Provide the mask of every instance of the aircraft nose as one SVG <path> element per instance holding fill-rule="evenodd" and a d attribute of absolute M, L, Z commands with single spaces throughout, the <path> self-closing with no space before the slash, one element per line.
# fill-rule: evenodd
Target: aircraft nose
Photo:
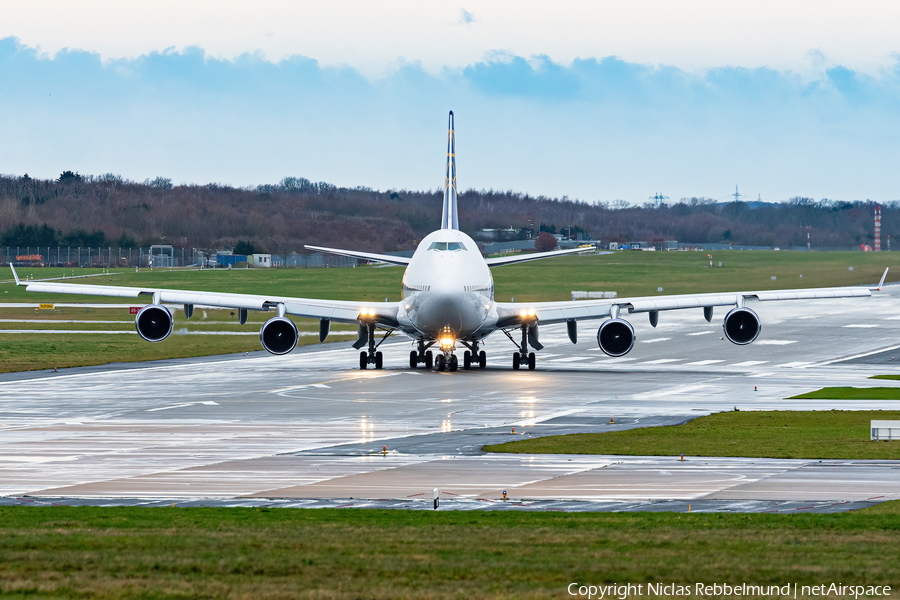
<path fill-rule="evenodd" d="M 464 292 L 464 287 L 457 279 L 451 276 L 444 276 L 437 279 L 431 286 L 430 291 L 437 296 L 458 296 Z"/>

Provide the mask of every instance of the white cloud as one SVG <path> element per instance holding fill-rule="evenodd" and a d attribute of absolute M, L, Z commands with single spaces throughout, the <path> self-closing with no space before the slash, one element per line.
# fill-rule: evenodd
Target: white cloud
<path fill-rule="evenodd" d="M 52 54 L 63 48 L 82 48 L 100 53 L 106 59 L 132 57 L 170 47 L 200 46 L 213 56 L 230 58 L 258 49 L 272 62 L 296 54 L 313 57 L 325 65 L 350 65 L 371 78 L 383 77 L 399 57 L 419 62 L 432 74 L 445 67 L 460 68 L 482 59 L 489 51 L 504 50 L 518 56 L 545 55 L 566 66 L 577 58 L 618 56 L 630 62 L 671 65 L 692 72 L 719 66 L 767 67 L 802 72 L 810 67 L 807 55 L 814 48 L 837 64 L 870 73 L 889 63 L 898 50 L 897 25 L 900 21 L 900 2 L 877 0 L 838 1 L 834 0 L 617 0 L 470 0 L 460 16 L 477 15 L 477 27 L 459 28 L 460 19 L 448 19 L 445 3 L 434 0 L 255 0 L 158 0 L 141 3 L 113 0 L 34 0 L 0 3 L 0 37 L 16 36 L 29 46 L 38 46 Z"/>

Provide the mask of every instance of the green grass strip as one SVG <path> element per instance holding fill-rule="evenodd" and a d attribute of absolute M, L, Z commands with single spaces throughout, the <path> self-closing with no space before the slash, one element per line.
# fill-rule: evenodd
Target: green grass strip
<path fill-rule="evenodd" d="M 19 507 L 0 507 L 0 595 L 12 598 L 327 598 L 331 599 L 458 598 L 563 598 L 570 583 L 725 582 L 764 585 L 830 582 L 895 586 L 900 579 L 900 507 L 894 502 L 874 510 L 837 514 L 751 514 L 499 512 L 342 510 L 330 509 Z"/>
<path fill-rule="evenodd" d="M 828 399 L 851 400 L 900 400 L 900 387 L 875 387 L 867 388 L 845 387 L 827 387 L 815 391 L 790 397 L 789 399 Z"/>
<path fill-rule="evenodd" d="M 900 380 L 900 375 L 877 375 L 870 377 L 870 379 L 892 380 Z"/>
<path fill-rule="evenodd" d="M 836 459 L 900 459 L 900 442 L 870 442 L 870 419 L 900 419 L 900 411 L 732 411 L 701 417 L 682 425 L 643 428 L 621 431 L 551 436 L 486 446 L 484 450 L 494 452 L 541 454 L 653 455 L 718 456 L 743 457 Z"/>

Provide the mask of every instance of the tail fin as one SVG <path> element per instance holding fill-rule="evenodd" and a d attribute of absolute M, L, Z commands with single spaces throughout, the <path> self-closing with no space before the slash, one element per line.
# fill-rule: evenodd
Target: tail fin
<path fill-rule="evenodd" d="M 459 230 L 457 206 L 457 189 L 455 155 L 454 118 L 451 110 L 449 116 L 447 163 L 445 177 L 442 220 L 441 229 Z"/>

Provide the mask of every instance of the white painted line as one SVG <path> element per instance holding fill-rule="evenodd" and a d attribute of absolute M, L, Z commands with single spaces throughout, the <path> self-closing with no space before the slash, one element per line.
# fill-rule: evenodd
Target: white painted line
<path fill-rule="evenodd" d="M 638 360 L 635 358 L 616 358 L 610 357 L 607 360 L 603 360 L 592 363 L 592 364 L 605 365 L 616 365 L 614 364 Z"/>
<path fill-rule="evenodd" d="M 792 344 L 798 342 L 795 340 L 760 340 L 755 342 L 755 345 L 763 345 L 782 346 Z"/>
<path fill-rule="evenodd" d="M 736 363 L 728 366 L 735 367 L 747 367 L 760 365 L 768 363 L 770 361 L 743 361 L 745 362 Z"/>
<path fill-rule="evenodd" d="M 646 340 L 642 340 L 641 343 L 652 343 L 666 341 L 670 340 L 672 338 L 665 337 L 663 338 L 658 338 Z"/>
<path fill-rule="evenodd" d="M 700 331 L 702 332 L 697 332 L 686 334 L 688 336 L 698 336 L 710 334 L 714 333 L 714 331 Z"/>
<path fill-rule="evenodd" d="M 24 330 L 0 330 L 0 334 L 28 334 L 32 333 L 51 334 L 65 334 L 69 333 L 82 334 L 136 334 L 136 331 L 124 330 L 115 331 L 105 330 L 56 330 L 34 329 L 28 329 Z"/>
<path fill-rule="evenodd" d="M 641 365 L 648 365 L 665 364 L 680 361 L 684 359 L 670 358 L 660 359 L 638 363 Z"/>
<path fill-rule="evenodd" d="M 779 365 L 774 366 L 785 368 L 797 368 L 810 365 L 813 363 L 807 362 L 790 362 L 792 363 L 787 363 Z"/>
<path fill-rule="evenodd" d="M 559 358 L 548 361 L 549 362 L 559 363 L 566 362 L 574 362 L 578 361 L 589 360 L 594 357 L 568 357 L 564 358 Z"/>
<path fill-rule="evenodd" d="M 724 360 L 716 360 L 707 360 L 699 361 L 688 363 L 687 362 L 685 366 L 689 365 L 694 366 L 701 366 L 719 363 L 724 362 Z"/>
<path fill-rule="evenodd" d="M 197 402 L 192 402 L 181 404 L 164 407 L 155 408 L 146 410 L 145 412 L 153 412 L 172 409 L 186 407 L 194 405 L 218 406 L 219 404 L 214 401 L 201 401 Z"/>
<path fill-rule="evenodd" d="M 880 326 L 877 324 L 848 324 L 841 327 L 846 328 L 859 328 L 863 329 L 870 328 L 876 328 Z"/>
<path fill-rule="evenodd" d="M 828 365 L 837 362 L 841 362 L 861 358 L 882 352 L 886 352 L 894 350 L 900 349 L 900 346 L 890 346 L 892 347 L 882 348 L 872 351 L 860 354 L 842 358 L 832 360 L 820 363 L 820 366 Z"/>

